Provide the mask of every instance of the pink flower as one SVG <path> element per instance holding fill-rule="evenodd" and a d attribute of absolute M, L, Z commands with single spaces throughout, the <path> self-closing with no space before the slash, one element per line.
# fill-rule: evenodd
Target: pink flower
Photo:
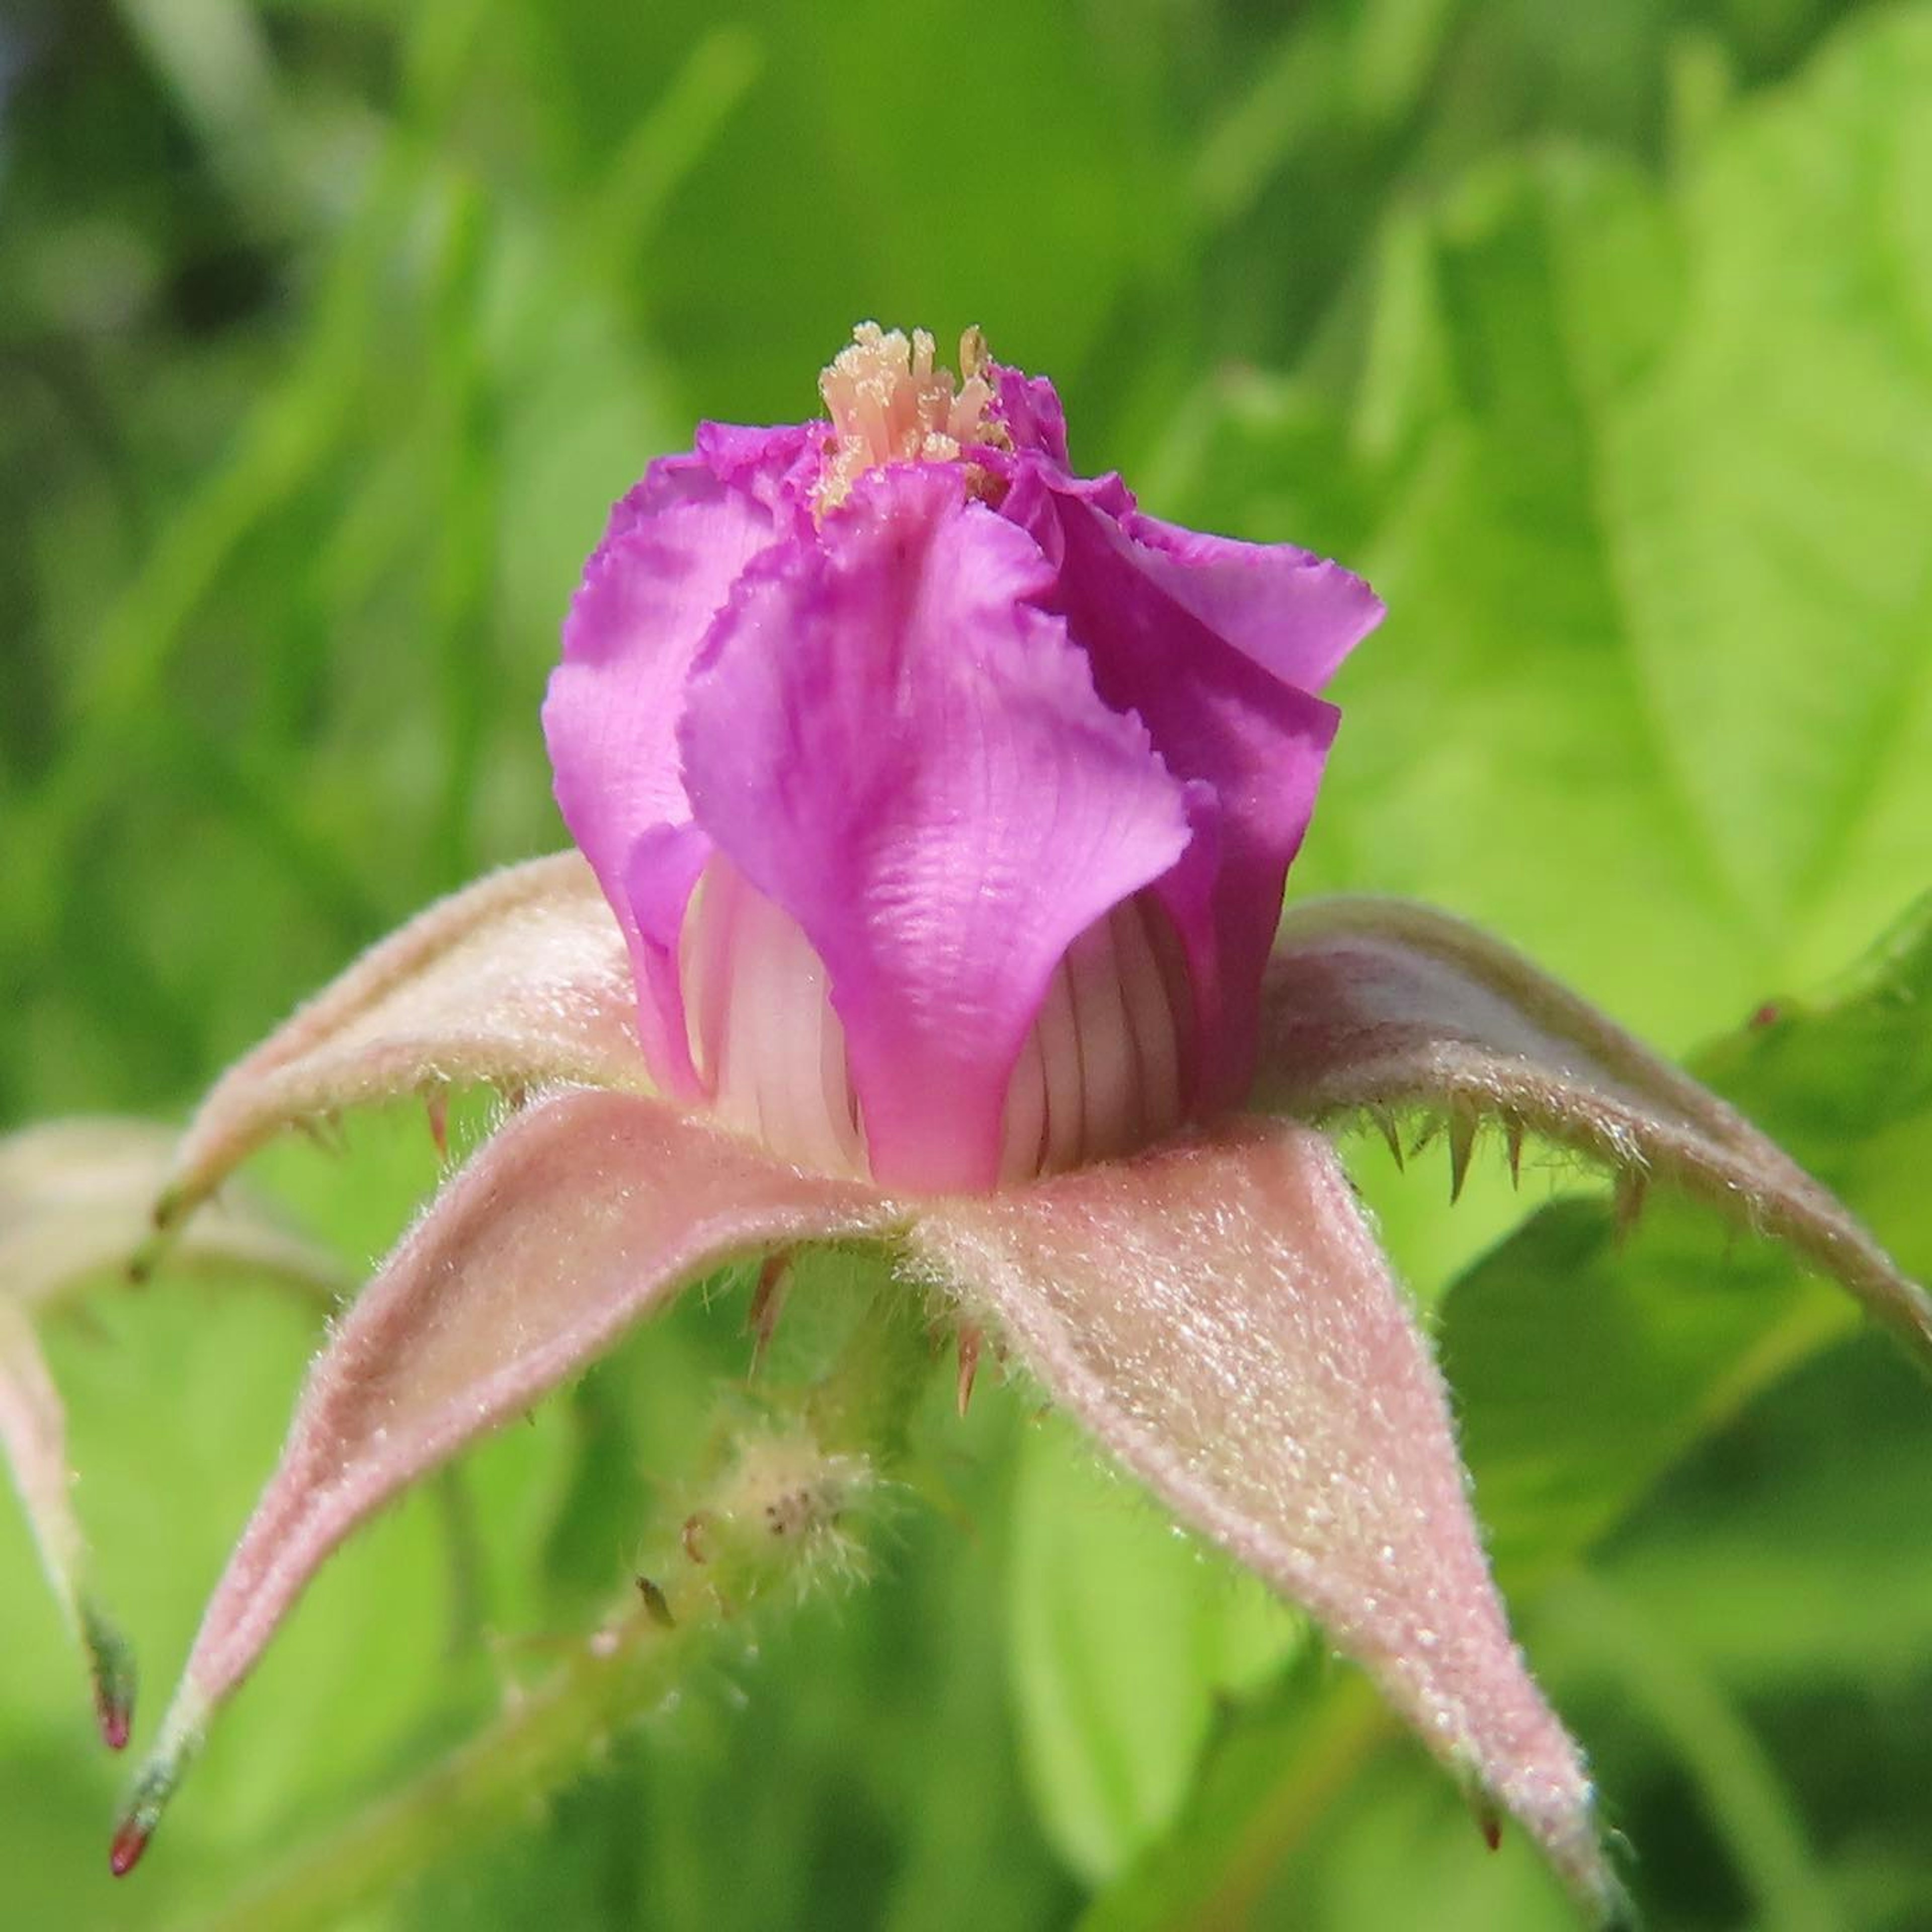
<path fill-rule="evenodd" d="M 964 386 L 932 369 L 932 344 L 867 327 L 823 380 L 832 422 L 759 431 L 704 424 L 693 454 L 661 460 L 616 508 L 572 608 L 544 716 L 561 809 L 626 932 L 639 987 L 640 1040 L 658 1084 L 812 1166 L 919 1189 L 978 1189 L 1118 1154 L 1242 1100 L 1252 1074 L 1258 990 L 1288 866 L 1305 833 L 1338 714 L 1314 695 L 1382 610 L 1364 583 L 1307 552 L 1196 536 L 1144 516 L 1118 478 L 1076 478 L 1054 392 L 963 346 Z"/>
<path fill-rule="evenodd" d="M 1314 693 L 1381 611 L 1360 580 L 1303 552 L 1192 535 L 1142 515 L 1118 479 L 1075 477 L 1052 390 L 965 352 L 962 385 L 932 371 L 930 344 L 866 330 L 826 375 L 832 422 L 760 431 L 709 426 L 620 503 L 572 610 L 544 715 L 562 812 L 582 850 L 509 869 L 429 910 L 366 956 L 220 1082 L 187 1133 L 157 1218 L 171 1228 L 277 1129 L 351 1103 L 484 1081 L 522 1097 L 342 1319 L 310 1378 L 283 1460 L 216 1592 L 116 1847 L 117 1870 L 137 1856 L 212 1713 L 242 1679 L 317 1565 L 370 1512 L 575 1371 L 689 1282 L 731 1258 L 832 1238 L 884 1243 L 922 1289 L 938 1288 L 1177 1514 L 1310 1611 L 1483 1802 L 1515 1816 L 1596 1916 L 1618 1910 L 1584 1766 L 1517 1653 L 1480 1548 L 1440 1376 L 1321 1126 L 1396 1106 L 1445 1118 L 1458 1180 L 1480 1118 L 1682 1184 L 1791 1243 L 1928 1353 L 1932 1306 L 1840 1208 L 1736 1114 L 1518 957 L 1442 914 L 1367 898 L 1300 908 L 1276 933 L 1282 878 L 1306 828 L 1336 714 Z"/>

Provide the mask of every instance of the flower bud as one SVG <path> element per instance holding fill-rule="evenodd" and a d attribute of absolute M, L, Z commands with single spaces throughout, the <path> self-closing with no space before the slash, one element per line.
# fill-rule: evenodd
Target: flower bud
<path fill-rule="evenodd" d="M 1143 515 L 1118 478 L 1073 476 L 1052 388 L 988 360 L 975 334 L 963 343 L 961 379 L 934 368 L 932 340 L 866 326 L 822 379 L 830 421 L 762 430 L 704 424 L 692 454 L 662 460 L 618 506 L 573 607 L 544 714 L 561 808 L 626 932 L 638 989 L 640 1040 L 660 1087 L 799 1164 L 913 1191 L 976 1191 L 1120 1154 L 1241 1102 L 1252 1074 L 1260 980 L 1288 865 L 1305 831 L 1337 714 L 1313 694 L 1382 610 L 1358 578 L 1302 550 L 1198 536 Z"/>

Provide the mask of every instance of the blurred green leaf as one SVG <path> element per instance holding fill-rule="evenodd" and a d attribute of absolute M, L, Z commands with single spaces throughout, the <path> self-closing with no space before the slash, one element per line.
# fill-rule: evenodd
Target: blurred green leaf
<path fill-rule="evenodd" d="M 1375 242 L 1376 285 L 1347 388 L 1329 366 L 1288 378 L 1229 378 L 1192 399 L 1192 423 L 1168 442 L 1166 510 L 1252 535 L 1330 544 L 1366 566 L 1391 611 L 1337 680 L 1343 725 L 1294 891 L 1366 889 L 1430 898 L 1498 932 L 1647 1037 L 1675 1048 L 1730 1026 L 1782 986 L 1815 981 L 1866 944 L 1923 883 L 1932 800 L 1932 574 L 1922 533 L 1932 514 L 1932 370 L 1921 219 L 1924 96 L 1932 83 L 1932 12 L 1890 12 L 1829 44 L 1798 82 L 1717 112 L 1700 144 L 1661 184 L 1624 158 L 1572 146 L 1484 165 L 1395 212 Z M 1372 1154 L 1357 1163 L 1397 1257 L 1425 1294 L 1505 1229 L 1517 1210 L 1490 1174 L 1453 1216 L 1443 1190 L 1396 1183 Z"/>
<path fill-rule="evenodd" d="M 1567 1565 L 1613 1527 L 1666 1468 L 1778 1376 L 1858 1324 L 1851 1304 L 1765 1244 L 1730 1244 L 1693 1209 L 1658 1201 L 1624 1241 L 1603 1205 L 1576 1201 L 1546 1209 L 1460 1280 L 1443 1306 L 1441 1352 L 1465 1408 L 1464 1439 L 1498 1569 L 1506 1583 L 1531 1583 Z M 1822 1175 L 1866 1216 L 1909 1270 L 1932 1275 L 1932 1205 L 1922 1191 L 1923 1156 L 1932 1142 L 1932 1091 L 1922 1070 L 1932 1044 L 1932 899 L 1927 899 L 1832 1002 L 1786 1008 L 1768 1024 L 1748 1028 L 1700 1057 L 1698 1066 L 1785 1144 L 1825 1152 Z M 1910 1198 L 1887 1178 L 1903 1171 Z"/>
<path fill-rule="evenodd" d="M 1068 1424 L 1050 1418 L 1031 1432 L 1020 1458 L 1009 1594 L 1011 1666 L 1028 1779 L 1052 1841 L 1072 1867 L 1092 1881 L 1108 1878 L 1169 1823 L 1186 1792 L 1220 1704 L 1269 1676 L 1298 1646 L 1306 1630 L 1300 1619 L 1219 1555 L 1181 1534 L 1136 1490 L 1106 1471 Z"/>
<path fill-rule="evenodd" d="M 1175 478 L 1178 506 L 1262 536 L 1351 536 L 1392 611 L 1342 674 L 1345 726 L 1300 881 L 1305 890 L 1358 884 L 1433 896 L 1504 932 L 1652 1036 L 1678 1042 L 1731 1022 L 1781 980 L 1816 978 L 1896 913 L 1932 815 L 1932 580 L 1921 535 L 1932 485 L 1932 377 L 1922 218 L 1924 92 L 1932 84 L 1932 14 L 1913 8 L 1841 38 L 1798 85 L 1735 105 L 1663 190 L 1627 163 L 1574 148 L 1479 169 L 1384 230 L 1362 379 L 1340 408 L 1357 442 L 1340 451 L 1239 385 L 1213 401 L 1217 422 Z M 1292 500 L 1271 500 L 1267 466 L 1273 452 L 1294 481 Z"/>

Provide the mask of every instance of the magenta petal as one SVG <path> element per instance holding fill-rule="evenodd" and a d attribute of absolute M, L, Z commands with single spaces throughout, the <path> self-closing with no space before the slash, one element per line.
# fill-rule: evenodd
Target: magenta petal
<path fill-rule="evenodd" d="M 1122 520 L 1136 563 L 1153 582 L 1216 633 L 1282 680 L 1310 692 L 1319 692 L 1354 646 L 1382 621 L 1385 608 L 1365 581 L 1334 562 L 1292 545 L 1255 544 L 1191 530 L 1135 512 Z"/>
<path fill-rule="evenodd" d="M 1064 408 L 1052 382 L 1045 376 L 1029 376 L 1014 368 L 994 363 L 988 370 L 994 386 L 998 415 L 1017 451 L 1041 454 L 1062 467 L 1068 463 L 1068 444 Z"/>
<path fill-rule="evenodd" d="M 1181 871 L 1159 889 L 1187 952 L 1201 1016 L 1199 1112 L 1238 1104 L 1252 1070 L 1256 1000 L 1277 920 L 1286 871 L 1306 832 L 1340 714 L 1330 704 L 1281 680 L 1210 630 L 1142 569 L 1113 513 L 1131 506 L 1117 478 L 1058 488 L 1043 466 L 1022 466 L 1002 510 L 1034 535 L 1059 566 L 1052 606 L 1066 614 L 1074 638 L 1088 653 L 1102 699 L 1144 720 L 1163 763 L 1190 786 L 1190 811 L 1199 838 Z"/>
<path fill-rule="evenodd" d="M 1472 1518 L 1442 1382 L 1327 1141 L 1309 1129 L 1249 1124 L 1126 1163 L 1088 1169 L 1019 1192 L 937 1204 L 914 1229 L 914 1252 L 998 1324 L 1040 1380 L 1099 1442 L 1178 1513 L 1316 1616 L 1338 1647 L 1360 1662 L 1432 1751 L 1519 1818 L 1576 1892 L 1605 1916 L 1618 1892 L 1598 1842 L 1590 1784 L 1575 1747 L 1537 1690 L 1512 1640 Z"/>
<path fill-rule="evenodd" d="M 590 560 L 564 628 L 562 659 L 551 678 L 542 713 L 559 806 L 575 841 L 590 862 L 630 942 L 640 989 L 640 1035 L 656 1076 L 669 1091 L 694 1093 L 674 967 L 675 916 L 702 860 L 680 771 L 676 735 L 690 664 L 744 565 L 787 532 L 796 514 L 790 482 L 814 435 L 810 425 L 760 431 L 706 424 L 696 454 L 662 459 L 614 509 L 604 541 Z M 650 868 L 654 856 L 669 862 L 662 879 Z M 640 920 L 638 901 L 649 904 L 652 916 Z"/>
<path fill-rule="evenodd" d="M 578 1090 L 534 1106 L 512 1118 L 446 1189 L 342 1321 L 310 1373 L 280 1462 L 208 1607 L 157 1755 L 164 1784 L 212 1710 L 241 1682 L 319 1565 L 350 1531 L 392 1498 L 581 1368 L 695 1276 L 762 1246 L 881 1232 L 891 1212 L 870 1190 L 799 1174 L 656 1102 L 630 1096 Z"/>
<path fill-rule="evenodd" d="M 1062 622 L 1034 607 L 1051 580 L 1044 559 L 1026 535 L 968 496 L 959 468 L 930 464 L 873 472 L 824 526 L 819 546 L 751 572 L 694 678 L 682 736 L 690 794 L 706 830 L 748 881 L 795 918 L 825 964 L 845 1038 L 875 1176 L 891 1184 L 936 1189 L 992 1185 L 998 1173 L 1001 1109 L 1013 1065 L 1055 965 L 1084 928 L 1174 864 L 1190 837 L 1183 790 L 1163 768 L 1139 722 L 1104 705 Z"/>

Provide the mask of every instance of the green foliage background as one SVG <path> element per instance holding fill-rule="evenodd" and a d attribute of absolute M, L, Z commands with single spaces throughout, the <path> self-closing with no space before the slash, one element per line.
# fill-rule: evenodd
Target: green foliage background
<path fill-rule="evenodd" d="M 1932 941 L 1909 909 L 1932 885 L 1932 8 L 1783 0 L 987 0 L 967 10 L 872 0 L 603 7 L 590 0 L 28 0 L 0 37 L 0 1124 L 82 1110 L 179 1114 L 214 1070 L 368 940 L 477 870 L 560 843 L 534 718 L 560 614 L 609 500 L 698 417 L 794 418 L 855 319 L 985 327 L 997 353 L 1060 381 L 1083 466 L 1119 466 L 1162 514 L 1336 553 L 1373 577 L 1393 612 L 1340 685 L 1348 719 L 1294 889 L 1411 892 L 1491 925 L 1732 1093 L 1846 1196 L 1922 1279 L 1932 1272 Z M 894 1511 L 868 1589 L 802 1610 L 586 1766 L 356 1910 L 318 1922 L 286 1887 L 222 1921 L 223 1901 L 431 1762 L 624 1581 L 640 1522 L 683 1478 L 745 1352 L 730 1302 L 686 1309 L 469 1464 L 462 1508 L 416 1499 L 365 1533 L 319 1586 L 221 1731 L 138 1880 L 112 1888 L 102 1854 L 121 1768 L 101 1761 L 22 1527 L 0 1510 L 0 1889 L 6 1923 L 35 1928 L 828 1927 L 1540 1928 L 1569 1922 L 1524 1848 L 1485 1854 L 1452 1789 L 1282 1614 L 1172 1533 L 1012 1389 L 926 1425 L 942 1508 Z M 1350 1150 L 1418 1293 L 1437 1303 L 1482 1505 L 1527 1649 L 1590 1750 L 1650 1921 L 1661 1928 L 1922 1928 L 1932 1919 L 1932 1402 L 1833 1297 L 1666 1202 L 1621 1245 L 1589 1177 L 1534 1164 L 1514 1197 L 1494 1159 L 1451 1216 L 1438 1153 L 1400 1178 L 1368 1146 Z M 80 1503 L 158 1691 L 272 1455 L 313 1333 L 297 1309 L 170 1285 L 99 1299 L 50 1344 L 74 1408 Z M 359 1265 L 380 1252 L 434 1174 L 417 1124 L 352 1124 L 345 1160 L 278 1149 L 262 1174 Z"/>

